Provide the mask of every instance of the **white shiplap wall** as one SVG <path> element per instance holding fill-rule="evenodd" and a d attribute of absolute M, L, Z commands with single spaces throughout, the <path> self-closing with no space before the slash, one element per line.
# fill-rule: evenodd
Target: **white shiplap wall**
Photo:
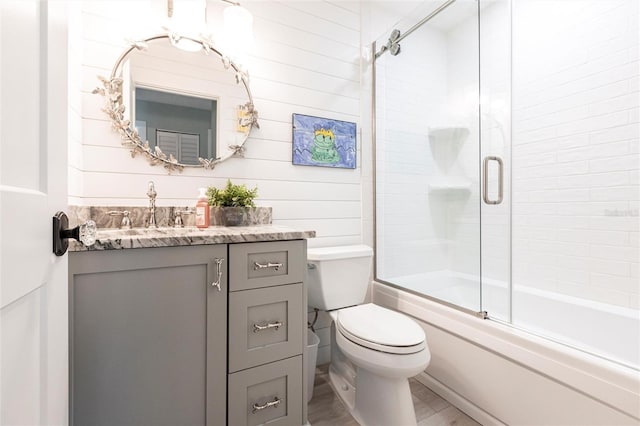
<path fill-rule="evenodd" d="M 272 206 L 274 223 L 316 231 L 317 237 L 309 241 L 309 247 L 351 244 L 372 243 L 373 210 L 371 206 L 372 194 L 363 195 L 363 188 L 371 189 L 371 168 L 370 131 L 365 129 L 366 140 L 363 144 L 360 126 L 369 125 L 369 118 L 361 122 L 361 111 L 370 112 L 361 106 L 361 67 L 360 30 L 360 6 L 359 2 L 333 1 L 243 1 L 254 16 L 255 51 L 247 62 L 255 104 L 260 116 L 260 129 L 254 130 L 246 145 L 245 159 L 233 158 L 218 166 L 214 171 L 188 170 L 168 176 L 162 167 L 150 167 L 143 158 L 131 159 L 101 110 L 103 103 L 102 97 L 90 93 L 99 83 L 97 75 L 108 76 L 115 61 L 126 45 L 125 39 L 140 38 L 160 32 L 162 5 L 157 1 L 106 1 L 88 0 L 72 5 L 70 56 L 70 101 L 72 112 L 70 120 L 69 203 L 77 205 L 147 205 L 146 182 L 154 180 L 158 194 L 157 205 L 194 205 L 198 187 L 225 185 L 227 179 L 259 188 L 258 206 Z M 358 124 L 358 157 L 356 170 L 295 166 L 291 164 L 291 113 L 299 113 L 354 122 Z M 329 362 L 329 316 L 323 315 L 315 328 L 321 340 L 317 363 Z M 220 28 L 224 4 L 218 1 L 208 1 L 207 17 L 213 28 Z"/>
<path fill-rule="evenodd" d="M 362 243 L 362 157 L 360 136 L 358 142 L 358 168 L 354 170 L 296 166 L 291 165 L 291 116 L 293 112 L 360 123 L 360 15 L 358 3 L 333 1 L 250 1 L 242 3 L 254 14 L 255 51 L 248 61 L 255 104 L 260 116 L 260 129 L 254 130 L 246 145 L 245 159 L 232 158 L 212 171 L 190 170 L 168 176 L 162 167 L 150 167 L 143 158 L 131 159 L 128 150 L 122 147 L 118 136 L 112 132 L 102 108 L 102 97 L 90 93 L 98 84 L 97 75 L 107 76 L 125 44 L 124 40 L 160 32 L 158 2 L 144 1 L 90 1 L 80 2 L 75 10 L 76 19 L 70 23 L 76 37 L 72 42 L 72 84 L 70 99 L 79 99 L 77 113 L 70 124 L 73 130 L 70 145 L 70 205 L 146 205 L 146 184 L 150 179 L 155 182 L 158 193 L 158 205 L 194 205 L 198 187 L 224 184 L 227 178 L 259 188 L 258 205 L 273 207 L 274 223 L 317 231 L 317 238 L 310 241 L 309 247 Z M 208 18 L 216 27 L 225 4 L 210 1 L 208 5 Z"/>

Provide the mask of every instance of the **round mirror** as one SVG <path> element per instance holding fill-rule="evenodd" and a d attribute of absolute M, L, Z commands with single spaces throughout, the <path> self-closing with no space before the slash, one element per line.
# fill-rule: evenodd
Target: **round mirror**
<path fill-rule="evenodd" d="M 104 95 L 107 103 L 104 110 L 110 118 L 114 129 L 121 135 L 124 145 L 130 147 L 132 156 L 139 154 L 146 156 L 152 165 L 162 165 L 170 172 L 188 167 L 201 167 L 212 169 L 219 163 L 233 156 L 242 156 L 245 143 L 253 127 L 259 127 L 246 72 L 215 48 L 210 41 L 174 35 L 170 33 L 134 42 L 119 58 L 114 66 L 109 79 L 101 78 L 103 86 L 93 91 Z"/>

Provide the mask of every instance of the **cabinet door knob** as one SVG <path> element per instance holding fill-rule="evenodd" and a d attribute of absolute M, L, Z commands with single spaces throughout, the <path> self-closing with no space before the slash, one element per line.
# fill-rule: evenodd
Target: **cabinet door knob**
<path fill-rule="evenodd" d="M 279 405 L 281 401 L 278 397 L 274 397 L 273 401 L 266 402 L 265 404 L 260 405 L 256 403 L 253 404 L 253 409 L 252 413 L 255 413 L 271 407 L 275 408 Z"/>
<path fill-rule="evenodd" d="M 221 291 L 221 287 L 222 273 L 223 275 L 222 268 L 222 263 L 224 262 L 224 258 L 214 258 L 214 261 L 216 265 L 217 274 L 217 278 L 216 281 L 212 282 L 210 286 L 216 287 L 218 291 Z"/>

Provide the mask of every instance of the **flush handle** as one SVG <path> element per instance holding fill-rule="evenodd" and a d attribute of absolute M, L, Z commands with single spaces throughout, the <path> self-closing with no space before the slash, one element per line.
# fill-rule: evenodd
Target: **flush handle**
<path fill-rule="evenodd" d="M 82 242 L 86 246 L 90 246 L 94 244 L 96 239 L 97 226 L 93 220 L 89 220 L 82 224 L 71 229 L 68 229 L 69 223 L 68 217 L 64 212 L 60 211 L 53 216 L 52 236 L 53 238 L 53 253 L 57 256 L 63 256 L 66 252 L 68 248 L 68 239 L 73 238 L 78 241 Z"/>

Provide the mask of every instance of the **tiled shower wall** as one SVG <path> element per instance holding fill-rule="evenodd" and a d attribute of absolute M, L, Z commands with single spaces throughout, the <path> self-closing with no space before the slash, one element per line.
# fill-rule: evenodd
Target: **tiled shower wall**
<path fill-rule="evenodd" d="M 481 155 L 466 146 L 455 152 L 461 172 L 473 183 L 469 200 L 450 194 L 441 208 L 437 207 L 438 198 L 427 192 L 427 181 L 443 178 L 441 163 L 453 160 L 435 149 L 426 136 L 427 127 L 454 121 L 438 115 L 446 107 L 444 93 L 474 84 L 459 71 L 479 66 L 476 60 L 456 38 L 474 29 L 473 16 L 443 34 L 438 28 L 438 16 L 404 41 L 402 53 L 396 57 L 382 57 L 376 65 L 378 85 L 376 118 L 378 125 L 377 144 L 378 204 L 378 277 L 385 278 L 445 269 L 472 274 L 478 270 L 473 251 L 478 246 L 473 234 L 480 225 L 477 171 L 482 157 L 495 154 L 505 159 L 505 200 L 500 206 L 481 205 L 483 279 L 526 286 L 633 309 L 639 308 L 638 235 L 640 186 L 638 181 L 639 157 L 639 3 L 633 0 L 587 1 L 500 1 L 480 3 Z M 496 175 L 489 179 L 490 195 L 495 199 Z M 477 135 L 471 134 L 466 143 L 477 144 Z M 411 51 L 414 42 L 422 49 Z"/>
<path fill-rule="evenodd" d="M 443 122 L 432 114 L 446 98 L 446 39 L 439 31 L 416 32 L 412 38 L 403 41 L 401 54 L 394 57 L 387 53 L 376 61 L 376 153 L 378 246 L 377 244 L 378 276 L 384 279 L 434 270 L 446 269 L 448 265 L 448 250 L 445 242 L 441 242 L 447 235 L 446 216 L 444 209 L 431 209 L 428 188 L 429 181 L 439 176 L 437 161 L 432 154 L 427 134 L 427 128 Z M 447 162 L 450 156 L 446 145 L 441 151 L 440 161 Z M 415 79 L 415 71 L 428 69 L 427 78 Z M 414 54 L 419 47 L 422 54 Z"/>
<path fill-rule="evenodd" d="M 393 277 L 448 270 L 473 274 L 479 274 L 478 145 L 478 108 L 473 96 L 477 96 L 478 77 L 477 66 L 477 23 L 466 29 L 463 21 L 457 25 L 439 22 L 442 17 L 435 17 L 433 22 L 422 27 L 401 42 L 401 52 L 398 56 L 384 55 L 376 61 L 376 101 L 377 249 L 377 277 L 394 282 Z M 467 133 L 458 138 L 429 137 L 429 129 L 463 128 Z M 433 7 L 433 2 L 425 5 L 396 27 L 406 31 L 421 13 L 427 14 Z M 379 39 L 378 48 L 387 41 L 383 37 Z M 437 189 L 450 184 L 454 189 Z"/>
<path fill-rule="evenodd" d="M 513 3 L 513 23 L 513 279 L 514 285 L 529 286 L 624 307 L 639 308 L 639 247 L 638 236 L 640 187 L 638 178 L 640 133 L 639 106 L 640 54 L 639 4 L 636 0 L 584 1 L 525 1 Z"/>

